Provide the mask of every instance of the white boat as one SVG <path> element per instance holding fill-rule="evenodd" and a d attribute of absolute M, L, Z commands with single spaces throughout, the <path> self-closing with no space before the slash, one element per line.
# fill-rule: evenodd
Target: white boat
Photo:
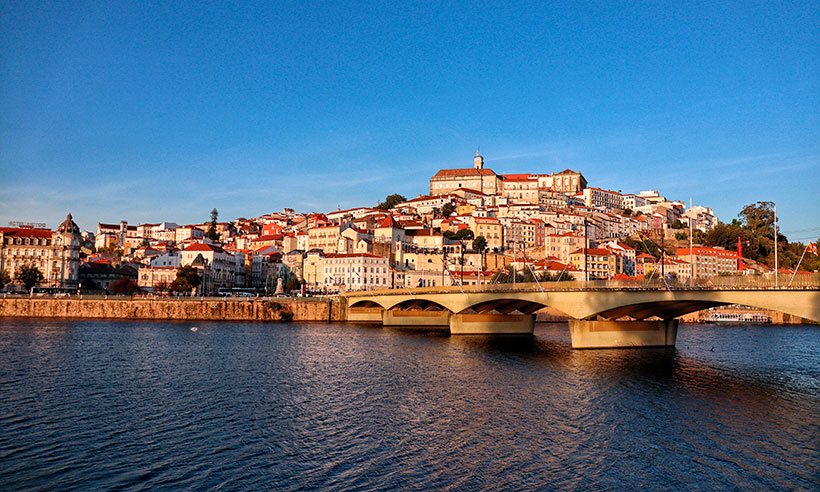
<path fill-rule="evenodd" d="M 756 312 L 740 313 L 736 312 L 711 312 L 704 321 L 711 323 L 749 324 L 768 324 L 772 322 L 769 316 L 765 314 Z"/>

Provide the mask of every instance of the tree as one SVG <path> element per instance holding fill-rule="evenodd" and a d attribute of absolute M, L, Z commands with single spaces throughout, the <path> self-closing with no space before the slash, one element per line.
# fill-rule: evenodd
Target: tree
<path fill-rule="evenodd" d="M 166 281 L 162 280 L 155 283 L 153 288 L 155 292 L 162 293 L 163 293 L 169 290 L 170 286 Z"/>
<path fill-rule="evenodd" d="M 399 194 L 391 194 L 386 197 L 384 202 L 379 203 L 375 208 L 382 210 L 387 210 L 391 209 L 400 203 L 407 201 L 406 197 Z"/>
<path fill-rule="evenodd" d="M 15 274 L 15 279 L 23 283 L 26 290 L 29 290 L 44 280 L 44 276 L 36 266 L 25 264 L 20 267 Z"/>
<path fill-rule="evenodd" d="M 290 292 L 295 290 L 299 290 L 301 287 L 302 283 L 296 276 L 290 278 L 287 282 L 285 287 L 285 291 Z"/>
<path fill-rule="evenodd" d="M 201 284 L 201 280 L 198 271 L 192 266 L 188 265 L 178 269 L 176 278 L 171 285 L 171 289 L 180 293 L 189 292 Z"/>
<path fill-rule="evenodd" d="M 131 279 L 125 277 L 121 277 L 115 281 L 110 284 L 109 288 L 113 294 L 132 294 L 138 290 L 138 286 L 136 282 Z"/>
<path fill-rule="evenodd" d="M 0 289 L 2 289 L 5 285 L 10 283 L 12 281 L 8 272 L 4 270 L 5 271 L 0 271 Z"/>
<path fill-rule="evenodd" d="M 756 203 L 745 206 L 738 215 L 743 228 L 755 234 L 766 234 L 773 238 L 774 210 L 774 203 L 769 201 L 759 201 Z"/>
<path fill-rule="evenodd" d="M 683 229 L 684 225 L 683 224 L 680 220 L 676 219 L 671 225 L 671 228 L 674 229 Z"/>
<path fill-rule="evenodd" d="M 487 248 L 487 242 L 485 238 L 483 236 L 479 235 L 474 239 L 473 244 L 473 249 L 479 253 L 483 253 Z"/>
<path fill-rule="evenodd" d="M 464 240 L 468 240 L 473 239 L 474 235 L 473 231 L 469 229 L 461 229 L 457 231 L 448 230 L 443 234 L 446 238 L 459 241 Z"/>
<path fill-rule="evenodd" d="M 660 258 L 662 253 L 661 248 L 656 243 L 649 239 L 636 240 L 631 237 L 626 237 L 619 240 L 628 246 L 636 250 L 636 254 L 647 253 L 657 258 Z"/>
<path fill-rule="evenodd" d="M 98 287 L 96 283 L 93 279 L 84 279 L 79 285 L 80 290 L 87 291 L 96 290 L 99 288 Z"/>
<path fill-rule="evenodd" d="M 211 219 L 210 224 L 208 230 L 206 234 L 208 238 L 214 241 L 218 240 L 219 236 L 216 230 L 218 219 L 218 212 L 215 207 L 210 213 Z"/>
<path fill-rule="evenodd" d="M 685 232 L 676 232 L 675 235 L 676 240 L 685 240 L 688 238 L 688 234 Z"/>
<path fill-rule="evenodd" d="M 451 203 L 449 202 L 444 204 L 441 208 L 441 216 L 445 218 L 449 217 L 450 215 L 456 211 L 456 207 Z"/>

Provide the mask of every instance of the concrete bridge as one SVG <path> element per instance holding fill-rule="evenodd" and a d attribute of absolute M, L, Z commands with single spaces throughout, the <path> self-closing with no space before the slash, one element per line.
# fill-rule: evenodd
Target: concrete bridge
<path fill-rule="evenodd" d="M 820 323 L 820 288 L 813 286 L 786 289 L 761 286 L 650 288 L 640 286 L 608 283 L 595 285 L 562 282 L 548 287 L 536 284 L 519 284 L 514 288 L 509 284 L 351 292 L 347 294 L 347 321 L 380 323 L 386 326 L 447 326 L 451 334 L 533 334 L 535 312 L 545 307 L 555 308 L 572 318 L 569 323 L 573 348 L 593 348 L 674 346 L 678 327 L 677 317 L 707 308 L 730 304 L 739 304 L 779 311 Z"/>

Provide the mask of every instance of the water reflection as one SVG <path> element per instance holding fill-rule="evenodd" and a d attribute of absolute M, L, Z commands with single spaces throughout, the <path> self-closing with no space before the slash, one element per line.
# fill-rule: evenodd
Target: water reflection
<path fill-rule="evenodd" d="M 11 488 L 207 488 L 304 490 L 484 489 L 729 488 L 817 488 L 819 401 L 812 389 L 820 382 L 819 353 L 787 348 L 820 346 L 817 330 L 768 333 L 758 329 L 722 331 L 682 326 L 677 349 L 572 351 L 565 325 L 538 325 L 535 337 L 451 337 L 441 332 L 342 325 L 203 323 L 192 333 L 189 324 L 109 322 L 43 323 L 0 319 L 0 462 L 0 482 Z M 758 355 L 762 338 L 778 359 Z"/>

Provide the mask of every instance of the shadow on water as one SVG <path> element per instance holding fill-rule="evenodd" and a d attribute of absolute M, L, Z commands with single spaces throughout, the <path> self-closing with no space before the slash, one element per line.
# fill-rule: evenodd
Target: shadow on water
<path fill-rule="evenodd" d="M 535 367 L 544 366 L 563 371 L 570 375 L 615 380 L 643 381 L 651 384 L 668 386 L 697 395 L 743 400 L 755 407 L 764 407 L 782 398 L 784 378 L 779 374 L 764 369 L 750 370 L 722 364 L 716 360 L 692 357 L 674 347 L 577 350 L 572 349 L 566 324 L 538 324 L 534 335 L 472 335 L 450 336 L 446 327 L 374 327 L 397 335 L 425 339 L 469 353 L 492 359 L 499 358 Z"/>

